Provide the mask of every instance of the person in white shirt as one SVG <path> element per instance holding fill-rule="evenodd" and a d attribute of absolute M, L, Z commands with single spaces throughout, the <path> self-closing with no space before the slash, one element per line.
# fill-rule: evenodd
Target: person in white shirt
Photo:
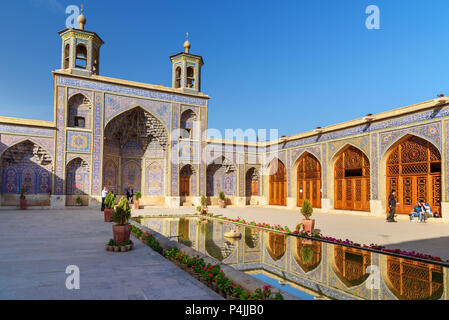
<path fill-rule="evenodd" d="M 104 203 L 106 197 L 108 193 L 107 188 L 105 185 L 102 191 L 102 200 L 101 211 L 104 211 L 105 206 Z"/>

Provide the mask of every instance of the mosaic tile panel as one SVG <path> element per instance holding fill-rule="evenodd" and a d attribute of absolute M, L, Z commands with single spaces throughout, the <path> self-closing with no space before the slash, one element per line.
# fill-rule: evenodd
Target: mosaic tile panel
<path fill-rule="evenodd" d="M 67 151 L 72 152 L 90 152 L 91 148 L 91 133 L 85 132 L 84 132 L 67 131 Z"/>
<path fill-rule="evenodd" d="M 179 103 L 183 103 L 195 105 L 205 106 L 207 103 L 207 99 L 188 97 L 180 95 L 167 93 L 148 89 L 140 89 L 118 85 L 111 84 L 93 81 L 70 78 L 69 77 L 57 76 L 56 78 L 57 84 L 61 85 L 70 86 L 94 90 L 118 93 L 121 94 L 131 95 L 162 100 L 171 101 Z"/>
<path fill-rule="evenodd" d="M 129 110 L 137 106 L 141 107 L 153 115 L 164 124 L 167 128 L 169 127 L 170 109 L 171 105 L 168 103 L 150 100 L 140 99 L 120 96 L 107 94 L 105 96 L 105 126 L 113 118 L 124 111 Z"/>
<path fill-rule="evenodd" d="M 102 121 L 102 115 L 103 99 L 102 94 L 96 92 L 95 96 L 94 115 L 94 134 L 93 153 L 93 157 L 92 192 L 94 195 L 98 195 L 101 190 L 101 165 L 102 161 L 101 157 L 102 153 L 102 128 L 103 130 Z"/>
<path fill-rule="evenodd" d="M 378 157 L 377 150 L 378 152 L 377 141 L 377 133 L 373 133 L 371 137 L 371 161 L 370 165 L 371 175 L 371 199 L 376 200 L 378 199 Z"/>
<path fill-rule="evenodd" d="M 58 86 L 57 108 L 56 123 L 57 127 L 56 150 L 55 173 L 55 194 L 59 195 L 63 194 L 64 182 L 64 126 L 65 113 L 64 102 L 65 95 L 64 88 Z"/>

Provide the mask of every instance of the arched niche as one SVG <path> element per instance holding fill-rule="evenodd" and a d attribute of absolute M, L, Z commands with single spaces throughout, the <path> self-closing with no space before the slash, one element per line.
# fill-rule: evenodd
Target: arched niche
<path fill-rule="evenodd" d="M 268 165 L 268 171 L 269 175 L 268 179 L 269 189 L 269 205 L 275 205 L 286 206 L 287 200 L 287 177 L 285 165 L 278 158 L 274 158 Z"/>
<path fill-rule="evenodd" d="M 67 126 L 73 128 L 83 128 L 90 129 L 91 127 L 92 109 L 92 105 L 91 101 L 87 97 L 80 93 L 79 93 L 72 96 L 68 101 Z"/>
<path fill-rule="evenodd" d="M 89 177 L 89 173 L 90 171 L 88 162 L 81 158 L 77 157 L 68 162 L 66 166 L 66 206 L 73 206 L 77 204 L 76 200 L 78 197 L 81 199 L 83 207 L 88 205 L 89 186 L 90 188 Z"/>
<path fill-rule="evenodd" d="M 305 199 L 309 200 L 314 208 L 321 208 L 321 165 L 318 159 L 310 153 L 304 152 L 297 160 L 293 168 L 292 180 L 296 186 L 295 190 L 297 202 L 297 206 L 300 207 Z"/>

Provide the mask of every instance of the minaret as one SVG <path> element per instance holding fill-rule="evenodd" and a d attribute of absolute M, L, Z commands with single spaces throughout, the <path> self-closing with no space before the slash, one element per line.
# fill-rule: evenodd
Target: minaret
<path fill-rule="evenodd" d="M 172 64 L 172 88 L 179 88 L 188 93 L 196 93 L 201 91 L 201 69 L 204 63 L 202 57 L 198 55 L 191 54 L 190 51 L 191 45 L 189 39 L 189 35 L 187 32 L 186 36 L 186 40 L 184 43 L 184 51 L 170 57 Z"/>
<path fill-rule="evenodd" d="M 84 15 L 84 6 L 81 4 L 81 15 L 78 17 L 79 29 L 69 28 L 63 30 L 59 32 L 62 40 L 62 64 L 61 68 L 66 70 L 73 74 L 85 76 L 98 75 L 99 73 L 100 59 L 100 48 L 104 43 L 100 37 L 94 32 L 84 30 L 86 23 L 86 19 Z"/>

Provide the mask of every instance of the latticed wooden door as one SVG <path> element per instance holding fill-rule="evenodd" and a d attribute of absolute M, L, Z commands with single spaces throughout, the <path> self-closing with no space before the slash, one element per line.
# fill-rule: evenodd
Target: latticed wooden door
<path fill-rule="evenodd" d="M 321 169 L 319 161 L 312 155 L 307 153 L 300 158 L 297 170 L 297 206 L 302 206 L 303 200 L 307 199 L 311 202 L 313 207 L 317 208 L 321 208 Z"/>
<path fill-rule="evenodd" d="M 286 204 L 287 189 L 286 182 L 286 170 L 284 164 L 278 160 L 273 161 L 270 166 L 269 187 L 269 205 L 280 205 L 285 206 Z M 271 170 L 274 171 L 276 172 L 271 172 Z"/>
<path fill-rule="evenodd" d="M 344 150 L 340 155 L 335 164 L 335 168 L 334 175 L 335 179 L 334 184 L 334 205 L 335 209 L 349 210 L 370 211 L 370 167 L 368 158 L 363 153 L 363 152 L 351 146 Z"/>
<path fill-rule="evenodd" d="M 395 211 L 400 214 L 409 214 L 418 201 L 423 201 L 429 204 L 432 208 L 433 212 L 437 211 L 441 214 L 441 157 L 439 152 L 430 142 L 418 137 L 412 136 L 402 142 L 393 149 L 387 159 L 387 197 L 394 189 L 397 193 L 397 200 L 399 203 Z"/>

